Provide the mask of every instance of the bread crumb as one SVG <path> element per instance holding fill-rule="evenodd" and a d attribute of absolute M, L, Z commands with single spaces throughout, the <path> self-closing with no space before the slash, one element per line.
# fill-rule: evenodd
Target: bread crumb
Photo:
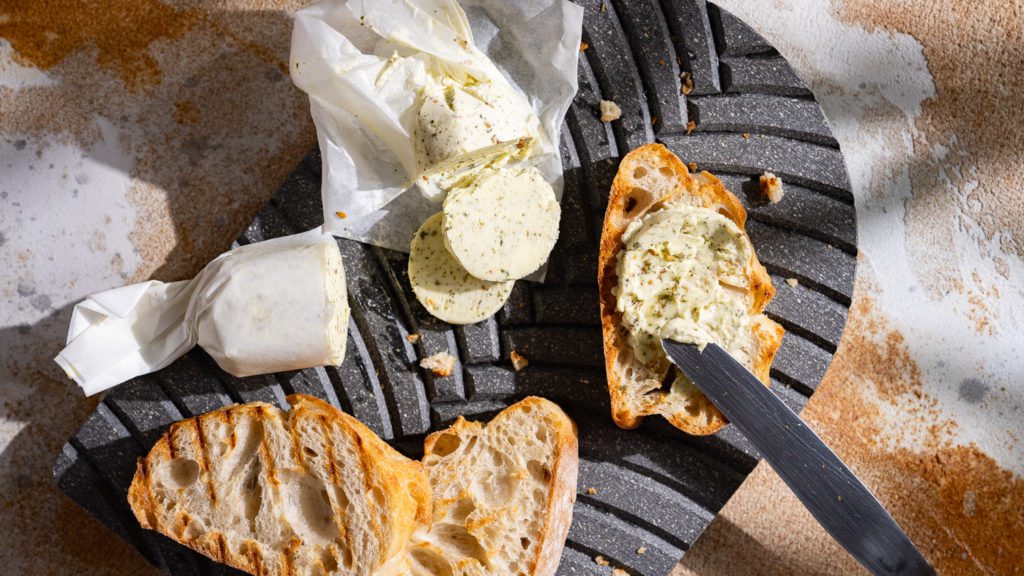
<path fill-rule="evenodd" d="M 526 357 L 513 350 L 510 354 L 511 363 L 515 371 L 517 372 L 528 366 L 529 362 Z"/>
<path fill-rule="evenodd" d="M 585 41 L 581 41 L 579 48 L 580 53 L 581 52 L 585 52 L 589 47 L 589 43 Z"/>
<path fill-rule="evenodd" d="M 343 219 L 347 218 L 347 214 L 345 212 L 341 211 L 337 211 L 335 214 L 339 219 Z"/>
<path fill-rule="evenodd" d="M 629 576 L 629 574 L 625 569 L 621 568 L 613 568 L 611 572 L 612 576 Z"/>
<path fill-rule="evenodd" d="M 430 370 L 435 377 L 446 377 L 451 375 L 454 371 L 456 361 L 455 357 L 446 351 L 444 351 L 425 358 L 420 361 L 420 366 L 425 369 Z"/>
<path fill-rule="evenodd" d="M 696 122 L 692 120 L 689 120 L 687 124 L 687 134 L 691 133 L 695 130 L 696 126 Z"/>
<path fill-rule="evenodd" d="M 646 553 L 647 551 L 647 547 L 645 546 L 640 546 L 636 551 L 637 555 L 642 555 Z"/>
<path fill-rule="evenodd" d="M 601 114 L 600 119 L 601 122 L 608 122 L 616 120 L 621 117 L 621 108 L 613 101 L 605 100 L 601 100 L 600 105 L 600 110 Z"/>
<path fill-rule="evenodd" d="M 742 136 L 744 139 L 748 139 L 750 138 L 750 134 L 748 133 L 743 133 Z"/>
<path fill-rule="evenodd" d="M 588 495 L 596 495 L 597 493 L 597 489 L 593 487 L 587 487 L 586 491 Z"/>
<path fill-rule="evenodd" d="M 602 556 L 600 555 L 599 555 L 594 558 L 594 562 L 598 565 L 603 566 L 608 566 L 610 565 L 609 561 Z"/>
<path fill-rule="evenodd" d="M 680 74 L 681 84 L 681 92 L 685 95 L 689 95 L 692 91 L 694 86 L 693 81 L 692 74 L 689 72 L 683 72 Z"/>
<path fill-rule="evenodd" d="M 651 124 L 652 126 L 656 124 L 658 119 L 658 117 L 657 116 L 653 116 L 651 120 Z"/>
<path fill-rule="evenodd" d="M 689 171 L 692 172 L 696 172 L 698 171 L 698 167 L 696 163 L 695 162 L 691 162 L 687 164 Z"/>
<path fill-rule="evenodd" d="M 603 2 L 601 3 L 599 11 L 602 13 L 606 12 L 606 4 Z"/>
<path fill-rule="evenodd" d="M 782 200 L 784 193 L 781 179 L 770 172 L 766 172 L 760 176 L 759 181 L 762 194 L 766 196 L 771 203 L 777 203 Z"/>
<path fill-rule="evenodd" d="M 406 340 L 411 343 L 414 344 L 418 342 L 422 336 L 418 333 L 411 333 L 406 336 Z"/>
<path fill-rule="evenodd" d="M 787 277 L 786 282 L 790 287 L 795 287 L 799 284 L 798 279 L 794 278 L 788 278 Z"/>

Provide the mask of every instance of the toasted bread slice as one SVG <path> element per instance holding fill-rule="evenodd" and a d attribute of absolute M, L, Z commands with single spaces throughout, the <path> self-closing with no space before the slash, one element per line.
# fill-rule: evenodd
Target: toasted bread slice
<path fill-rule="evenodd" d="M 401 456 L 356 419 L 315 398 L 296 394 L 287 398 L 293 409 L 287 413 L 269 404 L 257 403 L 229 407 L 173 424 L 145 458 L 141 459 L 127 497 L 142 527 L 155 530 L 214 559 L 250 573 L 260 575 L 312 574 L 333 575 L 373 575 L 387 571 L 389 566 L 403 562 L 411 532 L 431 519 L 429 484 L 421 464 Z"/>
<path fill-rule="evenodd" d="M 713 210 L 729 218 L 743 231 L 747 215 L 740 201 L 710 173 L 691 174 L 679 158 L 659 143 L 638 147 L 623 159 L 613 182 L 603 225 L 598 264 L 598 276 L 606 368 L 613 418 L 621 428 L 635 428 L 646 415 L 661 414 L 679 429 L 694 435 L 712 434 L 728 423 L 714 405 L 691 383 L 680 389 L 663 390 L 664 374 L 636 359 L 628 340 L 628 332 L 616 307 L 617 265 L 619 255 L 623 248 L 623 235 L 630 223 L 664 206 L 667 202 L 688 204 Z M 766 271 L 753 252 L 747 267 L 749 313 L 752 332 L 749 369 L 766 385 L 770 385 L 769 368 L 783 336 L 783 328 L 762 314 L 764 308 L 774 295 L 774 288 Z"/>
<path fill-rule="evenodd" d="M 421 529 L 414 534 L 409 556 L 411 572 L 414 576 L 465 575 L 549 576 L 555 574 L 571 521 L 578 468 L 578 444 L 575 424 L 556 404 L 538 397 L 529 397 L 503 411 L 486 426 L 460 418 L 448 429 L 431 434 L 425 441 L 424 461 L 434 496 L 433 522 L 429 529 Z"/>

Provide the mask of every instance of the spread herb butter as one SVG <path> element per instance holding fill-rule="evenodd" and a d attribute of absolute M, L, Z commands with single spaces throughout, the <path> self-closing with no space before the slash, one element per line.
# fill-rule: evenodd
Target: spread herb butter
<path fill-rule="evenodd" d="M 623 235 L 623 249 L 618 255 L 617 269 L 618 283 L 616 290 L 617 310 L 622 316 L 622 323 L 629 331 L 630 344 L 638 360 L 646 364 L 662 363 L 665 357 L 660 344 L 661 337 L 701 345 L 714 342 L 726 349 L 745 365 L 749 365 L 748 356 L 751 339 L 747 270 L 752 254 L 750 242 L 741 229 L 730 219 L 712 210 L 678 203 L 652 212 L 631 223 Z"/>

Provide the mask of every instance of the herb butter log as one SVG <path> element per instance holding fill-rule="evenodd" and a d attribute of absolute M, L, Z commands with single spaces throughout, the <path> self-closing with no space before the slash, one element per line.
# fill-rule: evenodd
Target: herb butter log
<path fill-rule="evenodd" d="M 458 262 L 474 277 L 494 282 L 520 279 L 534 272 L 546 261 L 557 240 L 559 231 L 560 206 L 551 187 L 535 167 L 486 170 L 463 187 L 450 191 L 443 205 L 443 226 L 445 245 Z"/>
<path fill-rule="evenodd" d="M 421 464 L 400 455 L 357 420 L 314 397 L 289 395 L 290 413 L 263 402 L 229 407 L 173 424 L 145 458 L 140 460 L 128 497 L 133 512 L 144 528 L 155 530 L 218 561 L 259 576 L 303 574 L 372 576 L 391 572 L 406 565 L 405 555 L 411 534 L 431 521 L 430 487 Z"/>
<path fill-rule="evenodd" d="M 740 202 L 711 173 L 690 174 L 684 164 L 662 145 L 654 144 L 639 147 L 623 159 L 612 186 L 600 244 L 598 276 L 607 377 L 614 421 L 623 428 L 637 427 L 645 415 L 661 414 L 679 429 L 691 434 L 712 434 L 728 423 L 715 406 L 676 368 L 670 364 L 660 346 L 661 337 L 700 345 L 717 342 L 768 386 L 770 365 L 783 337 L 783 328 L 761 313 L 775 293 L 768 274 L 758 260 L 744 229 L 746 213 Z"/>
<path fill-rule="evenodd" d="M 409 279 L 415 295 L 429 313 L 446 322 L 453 324 L 469 324 L 481 321 L 492 315 L 500 309 L 511 293 L 515 281 L 493 282 L 479 279 L 469 274 L 446 248 L 442 232 L 443 214 L 439 213 L 427 219 L 414 236 L 411 243 L 408 266 Z"/>
<path fill-rule="evenodd" d="M 55 360 L 89 395 L 98 393 L 134 377 L 163 368 L 198 344 L 227 372 L 240 377 L 328 365 L 340 365 L 344 358 L 350 314 L 342 256 L 335 238 L 319 229 L 241 246 L 214 259 L 194 279 L 168 283 L 150 281 L 109 290 L 93 295 L 74 307 L 66 346 Z"/>

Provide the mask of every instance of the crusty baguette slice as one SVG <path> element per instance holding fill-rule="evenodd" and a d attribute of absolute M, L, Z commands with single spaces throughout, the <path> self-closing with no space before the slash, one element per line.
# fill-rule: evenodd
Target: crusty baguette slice
<path fill-rule="evenodd" d="M 629 224 L 668 201 L 688 203 L 720 212 L 744 230 L 746 213 L 739 199 L 727 190 L 716 177 L 706 171 L 691 175 L 679 158 L 659 143 L 638 147 L 623 158 L 612 186 L 601 237 L 598 266 L 598 276 L 607 378 L 614 420 L 622 428 L 635 428 L 646 415 L 661 414 L 679 429 L 694 435 L 712 434 L 728 423 L 715 406 L 692 384 L 681 390 L 662 390 L 662 375 L 635 359 L 628 341 L 628 334 L 616 309 L 617 261 L 623 246 L 622 237 Z M 766 386 L 770 384 L 769 368 L 783 336 L 783 328 L 761 313 L 775 293 L 770 277 L 753 254 L 747 268 L 749 284 L 749 310 L 752 332 L 749 368 Z"/>
<path fill-rule="evenodd" d="M 269 576 L 299 574 L 373 575 L 385 572 L 390 565 L 403 562 L 411 532 L 431 519 L 429 484 L 421 464 L 401 456 L 357 420 L 322 401 L 308 396 L 294 395 L 287 398 L 293 409 L 287 413 L 264 402 L 232 406 L 173 424 L 140 463 L 128 494 L 131 506 L 142 527 L 158 531 L 214 559 L 253 574 Z"/>
<path fill-rule="evenodd" d="M 448 429 L 431 434 L 426 440 L 424 460 L 434 496 L 433 525 L 415 532 L 410 550 L 410 570 L 414 576 L 500 575 L 505 576 L 549 576 L 555 574 L 571 521 L 578 467 L 578 444 L 575 424 L 556 404 L 540 398 L 529 397 L 503 411 L 486 426 L 460 418 Z"/>

